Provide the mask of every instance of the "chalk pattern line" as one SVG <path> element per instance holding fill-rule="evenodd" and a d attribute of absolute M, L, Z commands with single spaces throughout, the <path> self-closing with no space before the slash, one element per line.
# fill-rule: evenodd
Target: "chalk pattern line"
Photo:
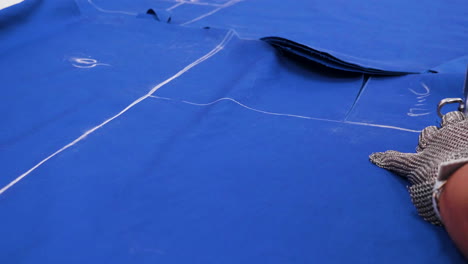
<path fill-rule="evenodd" d="M 245 1 L 243 0 L 231 0 L 211 11 L 197 17 L 193 19 L 182 24 L 181 25 L 183 26 L 188 25 L 195 22 L 212 15 L 220 11 L 221 10 L 231 6 L 240 2 Z"/>
<path fill-rule="evenodd" d="M 45 158 L 25 172 L 16 178 L 8 184 L 0 189 L 0 195 L 2 194 L 48 161 L 86 138 L 88 136 L 92 134 L 114 120 L 118 118 L 131 109 L 143 101 L 151 96 L 159 89 L 170 82 L 179 77 L 189 70 L 213 56 L 222 50 L 232 38 L 232 37 L 236 35 L 235 31 L 229 30 L 223 39 L 216 47 L 206 54 L 190 64 L 186 66 L 175 74 L 164 81 L 155 86 L 146 94 L 131 103 L 126 107 L 119 112 L 98 125 L 94 127 L 87 131 L 77 138 L 53 153 Z"/>
<path fill-rule="evenodd" d="M 134 16 L 135 16 L 139 13 L 131 12 L 116 10 L 110 10 L 102 8 L 95 4 L 92 0 L 88 0 L 88 3 L 94 7 L 97 10 L 104 13 L 115 13 L 127 15 Z"/>
<path fill-rule="evenodd" d="M 207 6 L 216 7 L 215 9 L 202 15 L 183 24 L 181 25 L 186 25 L 194 22 L 204 18 L 213 14 L 238 2 L 242 1 L 244 0 L 233 0 L 229 1 L 224 4 L 218 4 L 208 3 L 196 1 L 178 1 L 173 5 L 166 9 L 166 11 L 170 11 L 176 8 L 185 4 L 196 5 L 200 5 Z M 125 15 L 134 16 L 138 15 L 138 13 L 118 10 L 112 10 L 103 8 L 94 3 L 93 0 L 87 0 L 89 4 L 99 11 L 105 13 L 123 14 Z"/>
<path fill-rule="evenodd" d="M 150 98 L 172 101 L 197 106 L 211 106 L 223 101 L 227 101 L 232 102 L 246 109 L 263 114 L 275 116 L 279 116 L 292 118 L 296 118 L 310 120 L 330 122 L 336 123 L 340 123 L 354 125 L 366 126 L 383 128 L 397 130 L 408 132 L 419 133 L 422 131 L 420 130 L 416 130 L 394 126 L 370 123 L 349 121 L 347 120 L 337 120 L 298 115 L 293 114 L 281 113 L 266 111 L 251 107 L 244 104 L 235 99 L 227 97 L 224 97 L 208 103 L 199 103 L 183 100 L 177 100 L 170 98 L 151 95 Z"/>
<path fill-rule="evenodd" d="M 220 7 L 224 5 L 225 4 L 218 4 L 203 2 L 196 1 L 192 0 L 188 1 L 181 0 L 177 0 L 175 4 L 165 10 L 168 11 L 169 11 L 174 9 L 182 5 L 186 4 L 195 5 L 199 5 L 215 7 Z M 172 0 L 171 2 L 173 2 Z"/>

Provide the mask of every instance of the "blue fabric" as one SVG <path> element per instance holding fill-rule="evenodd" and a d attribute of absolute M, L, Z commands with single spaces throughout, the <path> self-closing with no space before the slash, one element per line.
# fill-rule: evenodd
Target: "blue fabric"
<path fill-rule="evenodd" d="M 341 60 L 367 68 L 398 72 L 424 72 L 448 61 L 467 55 L 466 47 L 468 43 L 468 2 L 461 0 L 438 0 L 418 2 L 410 2 L 405 0 L 363 1 L 346 1 L 342 0 L 322 1 L 280 1 L 257 0 L 253 1 L 240 1 L 206 18 L 190 23 L 191 26 L 215 26 L 234 28 L 245 38 L 279 37 L 288 42 L 298 43 L 310 48 L 309 52 L 313 53 L 317 51 L 324 52 Z M 186 12 L 180 15 L 190 21 L 193 15 Z"/>
<path fill-rule="evenodd" d="M 252 1 L 234 0 L 206 1 L 201 3 L 188 1 L 181 4 L 176 2 L 139 0 L 135 1 L 78 0 L 86 3 L 91 2 L 96 7 L 109 14 L 133 15 L 144 12 L 149 8 L 157 8 L 164 13 L 170 12 L 171 22 L 188 26 L 201 27 L 208 26 L 234 29 L 244 38 L 261 38 L 279 48 L 296 52 L 307 58 L 334 68 L 379 75 L 400 75 L 406 73 L 426 72 L 446 62 L 467 55 L 466 48 L 468 44 L 468 13 L 467 2 L 462 0 L 435 0 L 420 2 L 410 2 L 403 0 L 387 0 L 375 2 L 334 0 L 330 1 L 284 1 L 256 0 Z"/>
<path fill-rule="evenodd" d="M 175 30 L 162 24 L 158 29 L 146 26 L 146 21 L 137 19 L 133 21 L 121 21 L 111 25 L 97 21 L 73 24 L 41 41 L 36 40 L 19 46 L 3 56 L 0 62 L 2 87 L 10 87 L 3 92 L 3 102 L 0 107 L 2 114 L 2 126 L 9 128 L 1 131 L 2 160 L 14 166 L 3 167 L 5 173 L 0 182 L 5 184 L 22 171 L 25 165 L 38 161 L 45 153 L 49 153 L 78 135 L 97 122 L 104 120 L 113 113 L 123 108 L 146 92 L 156 83 L 206 53 L 224 38 L 225 31 L 209 30 L 193 30 L 183 29 Z M 48 142 L 36 148 L 28 155 L 24 155 L 35 141 L 47 140 L 58 131 L 52 142 Z M 96 60 L 96 68 L 77 68 L 94 66 L 79 61 L 84 59 Z M 148 48 L 134 50 L 143 42 Z M 38 52 L 38 46 L 44 46 L 43 52 Z M 132 72 L 132 78 L 127 77 L 128 72 Z M 140 65 L 152 65 L 142 69 Z M 157 34 L 165 37 L 154 38 Z M 161 48 L 153 48 L 156 44 Z M 167 47 L 178 46 L 172 49 Z"/>
<path fill-rule="evenodd" d="M 170 10 L 173 22 L 189 26 L 211 26 L 236 29 L 243 38 L 263 38 L 267 41 L 286 48 L 300 46 L 302 55 L 306 57 L 315 56 L 314 60 L 327 64 L 337 60 L 343 63 L 335 67 L 345 67 L 352 71 L 390 75 L 398 75 L 404 73 L 425 72 L 446 62 L 467 55 L 466 48 L 468 41 L 468 13 L 467 2 L 462 0 L 411 2 L 403 0 L 387 0 L 375 2 L 334 0 L 330 1 L 278 1 L 260 0 L 248 1 L 224 0 L 222 1 L 206 1 L 205 4 L 186 2 L 181 6 Z M 93 2 L 112 10 L 122 10 L 141 13 L 145 8 L 155 6 L 162 8 L 172 8 L 168 1 L 116 1 L 94 0 Z M 211 11 L 215 13 L 202 19 L 198 19 Z"/>
<path fill-rule="evenodd" d="M 46 37 L 54 32 L 67 30 L 67 25 L 77 19 L 80 19 L 80 10 L 74 1 L 46 0 L 27 0 L 18 4 L 0 11 L 0 53 L 8 53 L 10 49 L 18 47 L 25 43 L 32 43 L 38 39 Z"/>
<path fill-rule="evenodd" d="M 0 210 L 0 263 L 35 263 L 43 259 L 48 263 L 316 263 L 464 263 L 463 259 L 443 229 L 432 226 L 420 219 L 411 203 L 403 180 L 368 163 L 369 153 L 391 148 L 409 152 L 415 149 L 419 130 L 438 121 L 434 106 L 441 98 L 461 96 L 465 71 L 463 58 L 447 61 L 433 72 L 392 77 L 378 76 L 392 73 L 333 64 L 325 65 L 303 54 L 276 49 L 263 40 L 242 38 L 248 33 L 223 27 L 221 15 L 226 15 L 225 23 L 230 23 L 226 12 L 251 2 L 240 2 L 186 26 L 179 25 L 222 6 L 228 1 L 212 1 L 205 5 L 186 3 L 170 10 L 177 3 L 158 1 L 27 1 L 12 9 L 0 10 L 2 25 L 8 30 L 0 31 L 0 83 L 2 90 L 0 109 Z M 30 11 L 28 20 L 5 19 Z M 180 8 L 193 11 L 190 17 L 183 17 Z M 261 23 L 258 27 L 250 26 L 252 32 L 262 29 Z M 280 12 L 279 6 L 265 11 Z"/>
<path fill-rule="evenodd" d="M 422 129 L 430 124 L 437 125 L 440 121 L 437 112 L 436 106 L 441 99 L 446 98 L 463 98 L 463 85 L 465 77 L 463 73 L 447 73 L 445 74 L 428 74 L 404 76 L 395 78 L 385 77 L 374 77 L 370 78 L 360 95 L 357 103 L 348 116 L 351 120 L 359 122 L 378 123 L 418 130 Z M 448 105 L 444 107 L 444 112 L 457 110 L 457 105 Z M 369 109 L 377 109 L 374 111 L 369 111 Z"/>

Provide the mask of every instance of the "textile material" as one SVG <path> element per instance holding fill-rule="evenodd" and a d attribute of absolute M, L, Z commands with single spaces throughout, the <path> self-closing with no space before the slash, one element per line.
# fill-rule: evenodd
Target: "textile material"
<path fill-rule="evenodd" d="M 139 0 L 134 1 L 126 0 L 115 1 L 93 0 L 96 5 L 109 11 L 137 13 L 145 12 L 147 8 L 157 8 L 167 10 L 171 13 L 171 23 L 194 27 L 215 27 L 235 29 L 242 38 L 257 39 L 262 38 L 278 46 L 329 66 L 370 73 L 396 75 L 407 72 L 426 72 L 447 62 L 467 55 L 466 47 L 468 43 L 468 13 L 467 2 L 463 0 L 435 0 L 420 2 L 409 2 L 404 0 L 364 1 L 346 1 L 342 0 L 322 1 L 315 0 L 287 1 L 255 0 L 184 1 L 180 2 Z"/>
<path fill-rule="evenodd" d="M 368 153 L 389 148 L 411 151 L 421 129 L 437 121 L 433 104 L 443 97 L 459 95 L 462 58 L 441 66 L 440 72 L 387 77 L 324 66 L 302 55 L 277 50 L 257 37 L 246 39 L 245 30 L 208 21 L 241 4 L 221 0 L 204 2 L 67 0 L 27 1 L 0 12 L 0 86 L 2 90 L 0 109 L 0 203 L 1 263 L 36 263 L 44 258 L 49 263 L 310 263 L 376 262 L 383 263 L 464 263 L 463 259 L 443 229 L 435 228 L 420 220 L 408 198 L 404 182 L 368 162 Z M 424 98 L 428 111 L 409 116 L 407 111 Z M 200 20 L 182 26 L 194 17 Z M 431 90 L 428 96 L 422 82 Z"/>

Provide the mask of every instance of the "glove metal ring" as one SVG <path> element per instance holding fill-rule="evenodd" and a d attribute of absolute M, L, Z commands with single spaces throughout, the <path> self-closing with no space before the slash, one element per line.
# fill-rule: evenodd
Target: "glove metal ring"
<path fill-rule="evenodd" d="M 463 112 L 465 111 L 465 107 L 463 99 L 459 98 L 445 98 L 439 102 L 437 109 L 437 113 L 440 118 L 444 117 L 443 116 L 443 114 L 441 112 L 442 107 L 447 104 L 459 103 L 458 111 Z"/>

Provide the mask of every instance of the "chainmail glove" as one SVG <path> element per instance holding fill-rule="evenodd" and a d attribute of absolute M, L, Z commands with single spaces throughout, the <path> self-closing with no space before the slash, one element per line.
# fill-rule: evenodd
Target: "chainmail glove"
<path fill-rule="evenodd" d="M 461 161 L 466 162 L 468 159 L 468 120 L 463 113 L 457 111 L 450 112 L 443 116 L 441 127 L 429 126 L 422 131 L 419 137 L 419 143 L 416 149 L 416 153 L 404 153 L 391 150 L 384 152 L 370 154 L 370 161 L 378 166 L 391 171 L 406 178 L 410 183 L 409 191 L 412 201 L 418 212 L 425 220 L 437 225 L 442 225 L 433 205 L 432 197 L 434 190 L 434 185 L 442 178 L 447 178 L 454 170 L 451 171 L 446 169 L 450 165 Z"/>

